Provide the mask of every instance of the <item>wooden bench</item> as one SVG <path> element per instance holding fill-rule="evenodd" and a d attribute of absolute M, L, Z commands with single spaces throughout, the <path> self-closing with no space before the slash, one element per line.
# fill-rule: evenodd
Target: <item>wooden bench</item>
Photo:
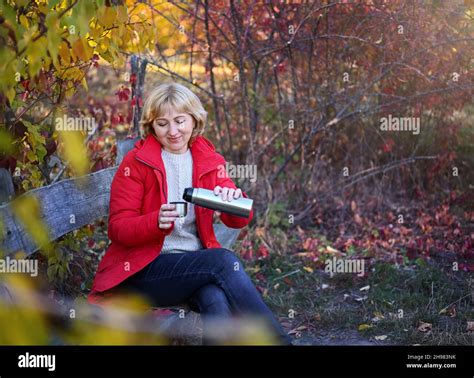
<path fill-rule="evenodd" d="M 40 205 L 42 220 L 49 230 L 50 240 L 55 240 L 68 233 L 82 227 L 108 215 L 111 182 L 122 159 L 133 147 L 138 138 L 122 140 L 117 143 L 117 166 L 98 171 L 82 177 L 66 179 L 50 185 L 32 190 L 22 196 L 35 196 Z M 0 206 L 0 214 L 3 224 L 1 249 L 8 255 L 12 254 L 18 251 L 24 251 L 28 256 L 41 248 L 30 238 L 22 223 L 13 215 L 11 202 Z M 182 321 L 182 312 L 178 313 L 180 308 L 171 308 L 172 313 L 162 322 L 162 329 L 163 333 L 182 334 L 190 334 L 197 328 L 199 321 L 199 315 L 187 309 L 185 316 L 186 321 Z M 239 235 L 239 229 L 231 229 L 220 223 L 214 225 L 215 234 L 222 247 L 231 249 Z"/>

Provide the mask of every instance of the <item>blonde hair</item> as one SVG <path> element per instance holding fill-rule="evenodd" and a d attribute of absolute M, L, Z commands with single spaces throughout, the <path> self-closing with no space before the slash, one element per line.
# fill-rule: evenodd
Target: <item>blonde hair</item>
<path fill-rule="evenodd" d="M 207 113 L 197 95 L 193 93 L 189 88 L 177 83 L 162 84 L 152 89 L 145 102 L 143 108 L 140 123 L 140 135 L 143 140 L 151 133 L 155 134 L 152 125 L 154 120 L 164 114 L 167 106 L 171 106 L 178 112 L 183 113 L 187 113 L 193 117 L 195 121 L 195 125 L 190 139 L 187 145 L 191 145 L 198 136 L 203 134 L 206 125 L 207 117 Z"/>

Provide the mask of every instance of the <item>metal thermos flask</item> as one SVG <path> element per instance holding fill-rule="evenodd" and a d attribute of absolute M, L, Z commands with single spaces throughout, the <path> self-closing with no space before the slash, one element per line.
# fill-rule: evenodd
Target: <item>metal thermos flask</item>
<path fill-rule="evenodd" d="M 201 188 L 191 188 L 193 187 L 184 189 L 183 199 L 196 205 L 229 214 L 245 218 L 248 218 L 252 210 L 253 200 L 248 198 L 241 197 L 237 199 L 233 199 L 232 201 L 223 201 L 220 195 L 216 195 L 212 190 Z"/>

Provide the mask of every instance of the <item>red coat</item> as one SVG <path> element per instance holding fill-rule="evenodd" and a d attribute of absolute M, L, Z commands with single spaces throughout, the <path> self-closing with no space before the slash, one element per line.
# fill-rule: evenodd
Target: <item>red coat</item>
<path fill-rule="evenodd" d="M 134 149 L 127 154 L 118 168 L 111 185 L 108 233 L 111 243 L 100 263 L 95 276 L 91 292 L 87 298 L 90 303 L 98 304 L 113 293 L 112 289 L 127 278 L 142 269 L 160 254 L 164 239 L 174 229 L 174 224 L 168 230 L 163 230 L 158 227 L 158 216 L 161 205 L 167 203 L 167 188 L 166 173 L 161 154 L 161 145 L 151 133 L 146 139 L 136 142 Z M 218 166 L 227 164 L 223 156 L 217 153 L 212 143 L 199 135 L 190 147 L 193 160 L 193 187 L 212 189 L 216 186 L 236 188 L 232 180 L 225 175 L 218 174 Z M 221 247 L 215 236 L 213 226 L 213 210 L 196 206 L 195 211 L 198 236 L 204 248 L 217 248 Z M 253 216 L 253 210 L 248 218 L 238 217 L 222 213 L 221 221 L 230 228 L 242 228 L 250 222 Z"/>

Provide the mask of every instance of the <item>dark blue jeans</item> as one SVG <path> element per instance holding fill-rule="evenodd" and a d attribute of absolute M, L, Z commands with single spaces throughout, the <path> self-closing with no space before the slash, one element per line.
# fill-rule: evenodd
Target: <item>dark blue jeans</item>
<path fill-rule="evenodd" d="M 145 295 L 157 307 L 177 306 L 185 303 L 200 313 L 203 320 L 204 332 L 203 342 L 206 342 L 206 327 L 211 327 L 211 320 L 218 318 L 228 318 L 234 315 L 248 315 L 263 318 L 274 332 L 279 342 L 284 345 L 289 344 L 292 339 L 283 329 L 274 315 L 264 302 L 260 294 L 245 271 L 243 263 L 232 251 L 222 248 L 212 248 L 192 252 L 161 254 L 153 261 L 143 269 L 127 279 L 122 286 Z"/>

